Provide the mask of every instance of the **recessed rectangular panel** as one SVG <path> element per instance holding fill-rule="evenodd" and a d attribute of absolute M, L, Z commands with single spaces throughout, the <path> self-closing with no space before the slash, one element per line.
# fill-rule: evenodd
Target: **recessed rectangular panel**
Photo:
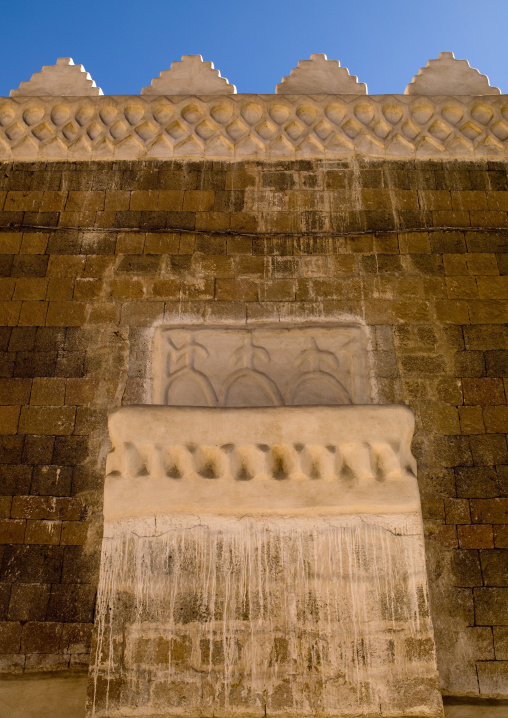
<path fill-rule="evenodd" d="M 181 406 L 271 406 L 294 405 L 342 405 L 371 403 L 371 392 L 367 362 L 366 339 L 363 328 L 357 325 L 339 325 L 328 327 L 298 327 L 246 329 L 159 328 L 156 337 L 153 360 L 154 376 L 153 403 Z"/>

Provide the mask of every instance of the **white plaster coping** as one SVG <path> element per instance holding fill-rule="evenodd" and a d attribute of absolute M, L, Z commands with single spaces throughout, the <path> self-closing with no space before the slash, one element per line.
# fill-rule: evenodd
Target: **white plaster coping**
<path fill-rule="evenodd" d="M 358 405 L 337 407 L 295 407 L 218 409 L 154 406 L 134 406 L 118 409 L 109 416 L 109 429 L 113 448 L 108 457 L 104 499 L 104 520 L 110 522 L 137 516 L 147 517 L 170 513 L 202 513 L 243 515 L 258 514 L 294 515 L 298 514 L 419 513 L 420 502 L 416 480 L 416 463 L 410 449 L 414 426 L 413 413 L 405 406 Z"/>
<path fill-rule="evenodd" d="M 65 160 L 204 159 L 235 160 L 256 159 L 343 158 L 355 156 L 402 159 L 506 159 L 508 144 L 508 95 L 483 96 L 347 95 L 241 95 L 222 96 L 171 96 L 21 97 L 0 99 L 0 160 Z"/>

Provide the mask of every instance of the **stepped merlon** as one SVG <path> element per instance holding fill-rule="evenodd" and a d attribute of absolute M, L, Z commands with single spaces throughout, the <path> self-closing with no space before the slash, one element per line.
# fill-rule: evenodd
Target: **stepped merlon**
<path fill-rule="evenodd" d="M 339 60 L 328 60 L 325 54 L 313 53 L 309 60 L 299 61 L 298 66 L 292 69 L 290 75 L 283 78 L 276 88 L 276 94 L 367 94 L 367 84 L 359 83 L 357 77 L 349 74 L 349 69 L 340 66 Z"/>
<path fill-rule="evenodd" d="M 224 95 L 236 93 L 236 87 L 228 82 L 226 78 L 221 77 L 220 71 L 214 68 L 213 62 L 204 62 L 201 55 L 183 55 L 181 61 L 172 62 L 169 70 L 165 70 L 160 73 L 160 77 L 153 79 L 150 86 L 144 87 L 141 91 L 141 95 Z"/>
<path fill-rule="evenodd" d="M 10 97 L 27 96 L 98 96 L 103 94 L 102 89 L 98 87 L 89 74 L 82 65 L 76 65 L 71 58 L 58 58 L 56 65 L 44 65 L 41 71 L 33 74 L 30 80 L 21 82 L 19 88 L 11 90 Z"/>
<path fill-rule="evenodd" d="M 414 76 L 411 82 L 406 88 L 404 94 L 409 95 L 455 95 L 460 96 L 497 95 L 502 93 L 499 88 L 491 86 L 488 77 L 482 74 L 476 69 L 471 67 L 468 61 L 464 59 L 455 59 L 453 52 L 441 52 L 437 59 L 429 60 L 425 68 L 420 68 L 418 74 Z"/>

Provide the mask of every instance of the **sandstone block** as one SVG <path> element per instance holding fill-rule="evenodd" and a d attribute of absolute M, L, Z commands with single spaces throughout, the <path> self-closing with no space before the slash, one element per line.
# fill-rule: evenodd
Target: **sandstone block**
<path fill-rule="evenodd" d="M 460 423 L 461 433 L 466 434 L 479 434 L 485 432 L 485 427 L 483 421 L 483 415 L 482 408 L 479 406 L 458 407 Z"/>
<path fill-rule="evenodd" d="M 60 541 L 61 526 L 61 522 L 57 521 L 43 520 L 28 520 L 27 523 L 25 532 L 24 543 L 29 544 L 59 545 Z"/>
<path fill-rule="evenodd" d="M 46 317 L 46 326 L 79 326 L 84 325 L 86 309 L 86 304 L 82 302 L 71 301 L 50 301 Z"/>
<path fill-rule="evenodd" d="M 48 286 L 46 296 L 46 300 L 67 301 L 73 299 L 74 289 L 74 284 L 75 280 L 71 278 L 51 278 L 48 282 Z"/>
<path fill-rule="evenodd" d="M 470 526 L 462 525 L 457 527 L 457 532 L 460 549 L 490 549 L 494 548 L 492 526 L 488 525 L 480 525 Z"/>
<path fill-rule="evenodd" d="M 69 546 L 74 545 L 84 545 L 87 537 L 88 524 L 76 521 L 64 521 L 62 524 L 61 536 L 60 541 L 61 545 Z"/>
<path fill-rule="evenodd" d="M 142 281 L 138 279 L 122 278 L 113 280 L 110 283 L 110 291 L 109 293 L 112 298 L 133 299 L 141 299 L 144 295 L 144 285 Z"/>
<path fill-rule="evenodd" d="M 94 586 L 83 584 L 62 584 L 53 587 L 49 602 L 47 616 L 47 621 L 59 621 L 77 623 L 86 623 L 91 622 L 94 608 L 96 590 Z"/>
<path fill-rule="evenodd" d="M 15 434 L 17 433 L 20 410 L 20 406 L 0 406 L 0 431 L 4 434 Z"/>
<path fill-rule="evenodd" d="M 246 279 L 217 279 L 215 285 L 215 298 L 220 301 L 241 301 L 245 302 L 258 301 L 259 297 L 259 285 L 254 281 Z"/>
<path fill-rule="evenodd" d="M 471 520 L 469 508 L 469 502 L 465 499 L 455 499 L 449 498 L 444 500 L 446 520 L 446 524 L 470 524 Z"/>
<path fill-rule="evenodd" d="M 54 435 L 68 435 L 73 432 L 75 417 L 75 407 L 23 407 L 21 413 L 19 427 L 20 432 L 31 434 Z"/>
<path fill-rule="evenodd" d="M 485 586 L 508 586 L 508 551 L 501 549 L 496 549 L 487 551 L 480 551 L 480 558 L 484 583 Z"/>
<path fill-rule="evenodd" d="M 45 325 L 48 306 L 48 302 L 38 301 L 23 301 L 18 321 L 19 326 L 27 326 L 32 327 Z"/>
<path fill-rule="evenodd" d="M 5 544 L 20 544 L 24 542 L 25 528 L 26 521 L 22 520 L 19 520 L 15 519 L 4 519 L 0 520 L 0 543 Z"/>
<path fill-rule="evenodd" d="M 48 243 L 48 234 L 40 232 L 33 232 L 29 233 L 23 233 L 20 251 L 21 254 L 44 254 Z M 46 193 L 45 191 L 43 198 L 43 203 L 46 197 L 46 194 L 56 194 L 60 195 L 63 193 Z"/>
<path fill-rule="evenodd" d="M 504 697 L 508 678 L 508 661 L 486 661 L 477 663 L 479 685 L 481 694 L 496 697 Z"/>
<path fill-rule="evenodd" d="M 508 660 L 508 627 L 500 626 L 496 626 L 493 628 L 494 642 L 495 656 L 497 660 Z"/>
<path fill-rule="evenodd" d="M 461 587 L 468 587 L 483 586 L 483 579 L 477 550 L 464 550 L 461 549 L 453 551 L 451 555 L 451 567 L 454 584 Z"/>
<path fill-rule="evenodd" d="M 478 288 L 474 277 L 467 277 L 462 276 L 458 277 L 446 277 L 447 296 L 451 299 L 475 298 L 479 296 Z"/>
<path fill-rule="evenodd" d="M 180 281 L 172 279 L 155 280 L 152 286 L 152 295 L 157 298 L 166 299 L 178 299 L 180 295 Z"/>
<path fill-rule="evenodd" d="M 43 466 L 34 466 L 30 491 L 31 495 L 52 496 L 69 496 L 71 492 L 72 470 L 70 467 L 62 466 Z M 53 451 L 46 463 L 60 463 L 61 458 L 56 451 Z M 81 458 L 77 452 L 73 460 L 77 462 Z M 20 494 L 25 492 L 19 491 Z"/>
<path fill-rule="evenodd" d="M 458 497 L 475 498 L 480 498 L 497 497 L 500 493 L 500 487 L 496 470 L 491 466 L 483 466 L 479 467 L 457 467 L 455 470 L 455 478 Z"/>
<path fill-rule="evenodd" d="M 82 276 L 85 265 L 86 257 L 78 255 L 52 255 L 49 261 L 47 273 L 49 277 L 77 277 Z"/>
<path fill-rule="evenodd" d="M 504 525 L 493 525 L 494 535 L 494 544 L 496 548 L 508 549 L 508 524 Z"/>
<path fill-rule="evenodd" d="M 89 623 L 65 623 L 63 627 L 60 646 L 60 651 L 73 654 L 84 654 L 89 653 L 91 648 L 92 630 L 93 626 Z"/>
<path fill-rule="evenodd" d="M 63 548 L 54 546 L 34 546 L 24 545 L 18 546 L 14 545 L 5 548 L 4 557 L 7 562 L 2 569 L 1 575 L 3 581 L 29 583 L 43 583 L 48 584 L 60 582 L 63 555 Z"/>
<path fill-rule="evenodd" d="M 473 436 L 470 437 L 470 445 L 475 465 L 480 466 L 486 466 L 498 464 L 504 464 L 508 463 L 508 452 L 506 442 L 506 438 L 504 434 L 483 434 L 485 435 Z"/>
<path fill-rule="evenodd" d="M 466 255 L 466 260 L 468 268 L 470 274 L 481 276 L 487 275 L 490 276 L 498 276 L 499 271 L 495 256 L 494 254 L 484 253 L 471 253 Z"/>
<path fill-rule="evenodd" d="M 477 276 L 478 293 L 480 298 L 485 299 L 508 299 L 508 276 L 491 276 L 487 277 L 481 276 Z"/>
<path fill-rule="evenodd" d="M 58 653 L 62 632 L 62 623 L 40 622 L 29 621 L 24 625 L 21 640 L 21 650 L 26 653 Z"/>
<path fill-rule="evenodd" d="M 25 518 L 33 520 L 54 520 L 58 519 L 69 520 L 79 520 L 82 510 L 82 504 L 81 500 L 76 498 L 41 496 L 14 496 L 11 511 L 12 518 Z"/>
<path fill-rule="evenodd" d="M 21 631 L 21 624 L 18 622 L 9 621 L 0 623 L 0 653 L 5 654 L 18 653 L 20 649 Z"/>
<path fill-rule="evenodd" d="M 498 378 L 463 378 L 462 383 L 465 403 L 469 405 L 487 405 L 506 404 L 506 399 L 502 380 Z"/>
<path fill-rule="evenodd" d="M 121 316 L 120 320 L 121 324 L 132 326 L 150 326 L 157 318 L 162 316 L 164 311 L 164 302 L 148 302 L 144 303 L 139 301 L 131 301 L 123 304 L 121 310 Z"/>
<path fill-rule="evenodd" d="M 17 254 L 20 250 L 22 239 L 22 233 L 4 233 L 0 234 L 0 254 Z"/>
<path fill-rule="evenodd" d="M 79 301 L 82 300 L 94 300 L 101 296 L 103 289 L 103 282 L 101 279 L 87 278 L 79 278 L 75 280 L 72 298 Z M 60 300 L 65 298 L 59 297 Z M 66 300 L 69 297 L 65 297 Z"/>
<path fill-rule="evenodd" d="M 36 378 L 33 380 L 30 398 L 30 404 L 34 405 L 49 406 L 58 406 L 64 404 L 65 390 L 65 380 L 61 378 Z"/>
<path fill-rule="evenodd" d="M 5 379 L 0 379 L 0 405 L 24 404 L 29 402 L 31 388 L 31 383 L 29 379 L 3 378 Z"/>
<path fill-rule="evenodd" d="M 483 412 L 486 431 L 493 433 L 508 433 L 508 406 L 489 406 L 484 408 Z"/>
<path fill-rule="evenodd" d="M 500 587 L 496 588 L 484 587 L 486 588 L 474 588 L 475 622 L 478 625 L 493 625 L 504 626 L 508 625 L 508 589 Z"/>
<path fill-rule="evenodd" d="M 50 593 L 50 586 L 46 584 L 36 583 L 13 583 L 11 590 L 8 615 L 10 621 L 44 621 Z"/>
<path fill-rule="evenodd" d="M 65 212 L 78 212 L 82 213 L 93 212 L 104 210 L 105 198 L 105 191 L 69 191 L 65 207 Z"/>
<path fill-rule="evenodd" d="M 494 498 L 490 499 L 471 499 L 471 514 L 473 523 L 508 524 L 508 498 Z"/>
<path fill-rule="evenodd" d="M 145 254 L 178 254 L 179 248 L 179 235 L 170 233 L 166 234 L 162 233 L 147 233 L 144 248 Z"/>

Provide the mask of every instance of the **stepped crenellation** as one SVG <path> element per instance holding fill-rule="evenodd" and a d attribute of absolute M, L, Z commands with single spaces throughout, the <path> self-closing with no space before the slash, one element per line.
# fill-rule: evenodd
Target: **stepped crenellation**
<path fill-rule="evenodd" d="M 490 85 L 488 77 L 470 66 L 468 60 L 456 59 L 452 52 L 441 52 L 437 59 L 429 60 L 426 67 L 421 69 L 404 90 L 404 94 L 415 95 L 489 95 L 500 94 L 500 89 Z M 236 94 L 236 87 L 223 78 L 212 62 L 204 62 L 201 55 L 184 55 L 181 60 L 172 63 L 169 70 L 163 70 L 158 78 L 154 78 L 150 84 L 141 90 L 141 95 L 219 95 Z M 329 60 L 325 54 L 313 53 L 309 60 L 300 61 L 297 67 L 292 69 L 289 76 L 285 76 L 275 89 L 276 94 L 367 94 L 367 85 L 361 82 L 336 60 Z M 29 80 L 22 82 L 19 88 L 11 90 L 10 97 L 29 96 L 94 96 L 104 94 L 81 65 L 75 65 L 71 58 L 58 58 L 56 65 L 46 65 Z"/>

